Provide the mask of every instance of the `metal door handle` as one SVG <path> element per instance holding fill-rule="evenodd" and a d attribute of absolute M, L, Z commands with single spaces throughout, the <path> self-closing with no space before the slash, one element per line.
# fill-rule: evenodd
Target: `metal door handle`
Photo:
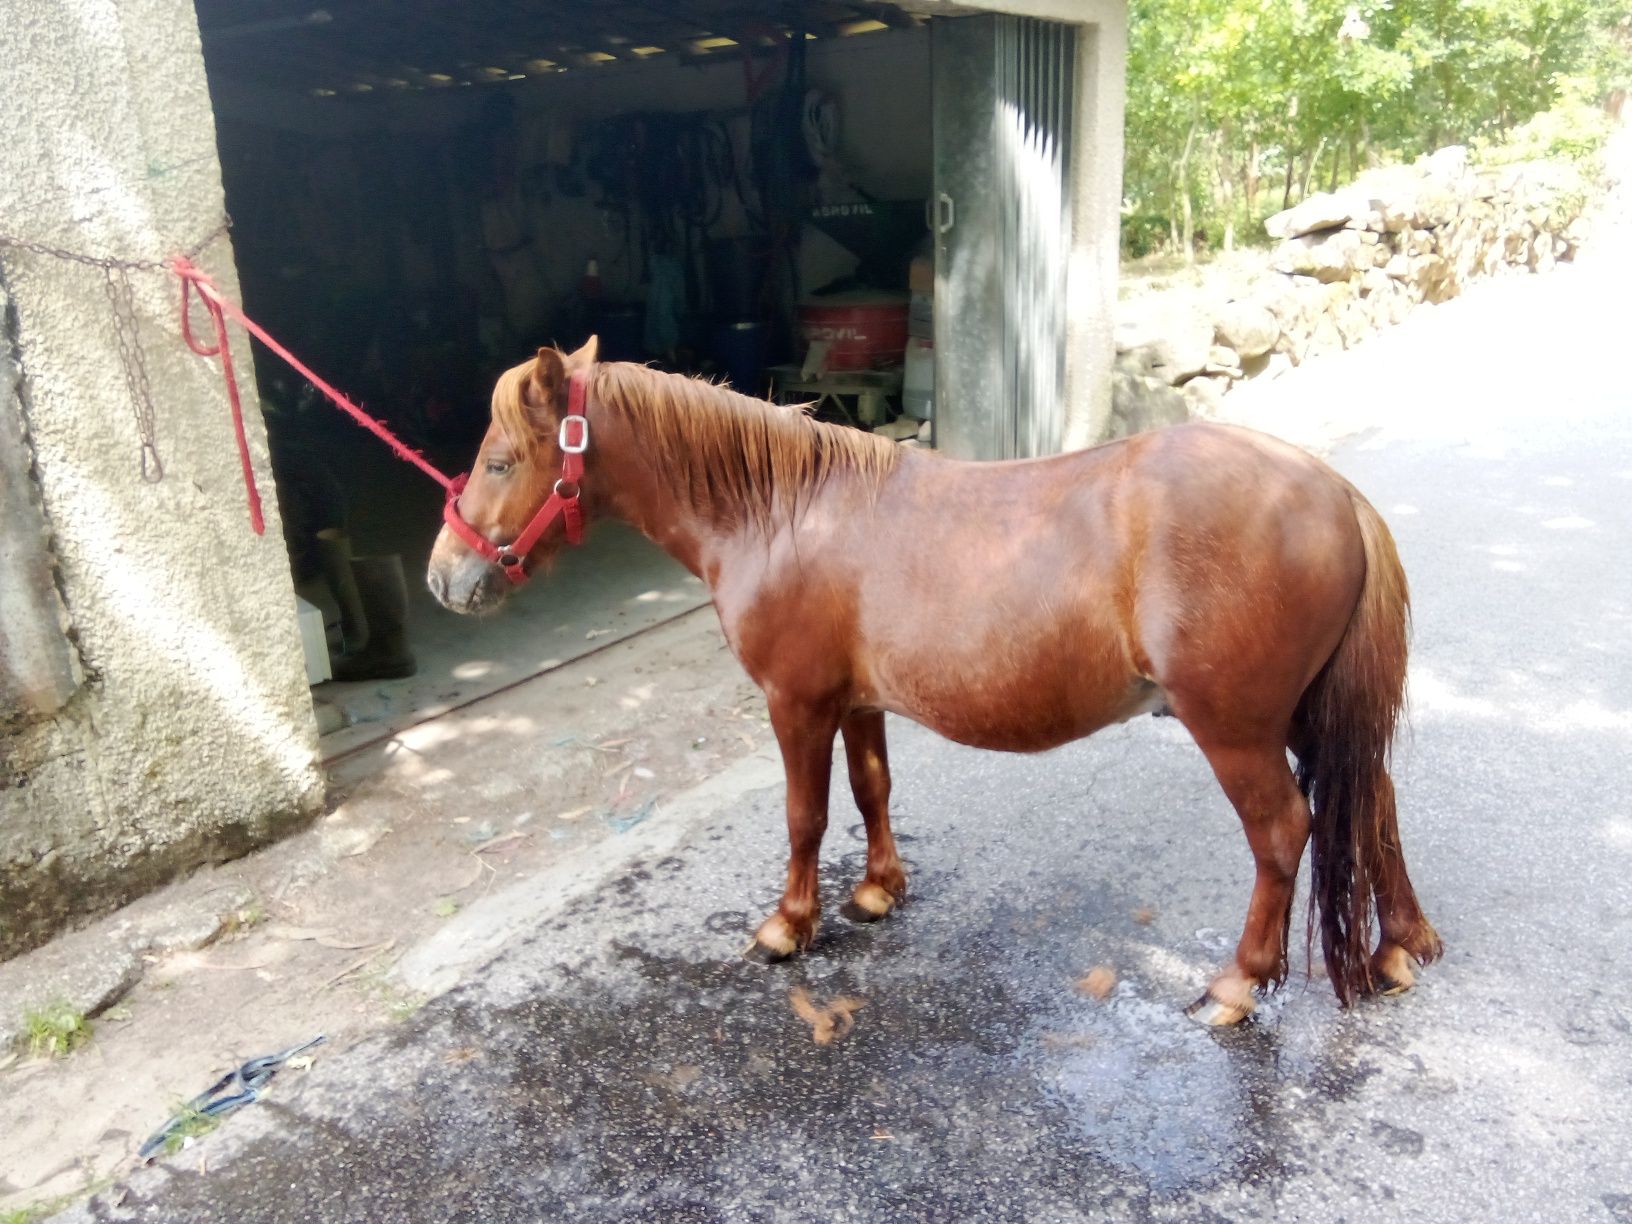
<path fill-rule="evenodd" d="M 947 193 L 943 192 L 938 195 L 937 233 L 946 234 L 953 228 L 955 221 L 955 206 L 953 198 Z"/>

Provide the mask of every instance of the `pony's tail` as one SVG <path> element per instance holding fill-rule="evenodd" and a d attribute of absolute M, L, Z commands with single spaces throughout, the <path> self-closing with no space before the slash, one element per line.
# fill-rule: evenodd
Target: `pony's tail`
<path fill-rule="evenodd" d="M 1363 542 L 1366 572 L 1361 596 L 1340 644 L 1303 696 L 1296 718 L 1294 741 L 1298 784 L 1312 807 L 1312 880 L 1309 921 L 1309 942 L 1318 924 L 1326 967 L 1338 999 L 1345 1006 L 1378 988 L 1368 947 L 1374 913 L 1382 907 L 1391 934 L 1422 964 L 1440 954 L 1440 939 L 1422 915 L 1406 871 L 1400 843 L 1394 791 L 1388 768 L 1392 741 L 1404 701 L 1410 594 L 1393 540 L 1377 511 L 1351 486 L 1350 495 Z"/>

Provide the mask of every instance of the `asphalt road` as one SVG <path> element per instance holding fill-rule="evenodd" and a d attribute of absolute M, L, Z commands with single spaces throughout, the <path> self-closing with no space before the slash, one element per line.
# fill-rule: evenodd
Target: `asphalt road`
<path fill-rule="evenodd" d="M 728 782 L 616 840 L 602 859 L 556 872 L 499 901 L 509 942 L 494 962 L 387 1034 L 319 1062 L 176 1160 L 133 1178 L 118 1208 L 105 1196 L 69 1218 L 181 1221 L 482 1220 L 1632 1221 L 1632 637 L 1632 394 L 1616 360 L 1627 333 L 1612 279 L 1575 268 L 1459 301 L 1300 378 L 1301 395 L 1382 425 L 1336 450 L 1335 461 L 1378 504 L 1395 529 L 1416 596 L 1412 723 L 1397 763 L 1406 849 L 1418 890 L 1449 951 L 1410 995 L 1341 1012 L 1324 984 L 1296 979 L 1238 1031 L 1205 1031 L 1182 1013 L 1237 935 L 1252 871 L 1238 823 L 1176 722 L 1146 718 L 1041 758 L 980 754 L 894 724 L 897 826 L 913 871 L 912 903 L 883 924 L 855 928 L 835 913 L 863 858 L 859 819 L 837 790 L 824 879 L 830 917 L 809 956 L 766 968 L 735 956 L 777 892 L 785 852 L 778 792 Z M 823 1047 L 788 999 L 798 985 L 817 1002 L 859 997 L 853 1031 Z M 1115 968 L 1115 991 L 1096 1002 L 1073 985 L 1094 965 Z"/>

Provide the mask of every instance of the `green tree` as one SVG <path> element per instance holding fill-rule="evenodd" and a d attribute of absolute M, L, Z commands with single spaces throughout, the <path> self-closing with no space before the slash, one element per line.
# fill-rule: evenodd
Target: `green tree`
<path fill-rule="evenodd" d="M 1230 246 L 1242 219 L 1255 226 L 1264 214 L 1320 187 L 1331 188 L 1375 161 L 1410 157 L 1448 143 L 1498 138 L 1562 101 L 1602 98 L 1632 81 L 1632 0 L 1192 0 L 1131 0 L 1126 180 L 1131 211 L 1129 235 L 1146 244 L 1162 231 L 1175 250 L 1192 251 L 1199 228 L 1210 241 Z M 1279 197 L 1263 188 L 1278 177 Z"/>

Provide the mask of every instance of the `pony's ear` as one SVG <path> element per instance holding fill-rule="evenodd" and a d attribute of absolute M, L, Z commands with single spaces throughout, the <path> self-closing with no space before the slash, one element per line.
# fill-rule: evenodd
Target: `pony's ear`
<path fill-rule="evenodd" d="M 523 398 L 528 408 L 541 417 L 543 423 L 550 428 L 560 391 L 567 379 L 568 373 L 563 356 L 556 348 L 542 347 L 537 350 L 536 358 L 523 383 Z"/>
<path fill-rule="evenodd" d="M 579 349 L 565 357 L 565 364 L 569 373 L 581 370 L 586 370 L 598 360 L 598 336 L 592 335 Z"/>

